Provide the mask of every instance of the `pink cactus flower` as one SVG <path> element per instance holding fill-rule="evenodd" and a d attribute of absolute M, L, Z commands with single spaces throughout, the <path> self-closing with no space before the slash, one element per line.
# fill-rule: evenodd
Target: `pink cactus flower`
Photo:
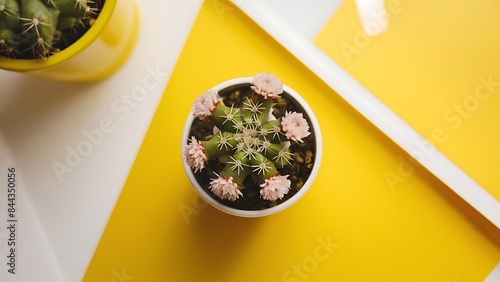
<path fill-rule="evenodd" d="M 270 99 L 277 98 L 283 91 L 283 83 L 275 76 L 269 73 L 261 73 L 254 76 L 253 81 L 253 86 L 250 87 L 258 94 L 262 95 L 265 99 L 269 98 Z"/>
<path fill-rule="evenodd" d="M 226 178 L 222 175 L 220 175 L 216 178 L 211 180 L 209 188 L 215 195 L 221 199 L 227 199 L 231 201 L 234 201 L 240 197 L 242 193 L 238 187 L 237 183 L 233 182 L 233 177 Z"/>
<path fill-rule="evenodd" d="M 288 175 L 283 176 L 281 175 L 275 175 L 264 181 L 264 183 L 260 184 L 261 188 L 260 193 L 263 199 L 272 201 L 276 201 L 278 199 L 282 199 L 288 192 L 290 188 L 291 182 L 288 178 Z"/>
<path fill-rule="evenodd" d="M 202 170 L 205 166 L 205 162 L 207 162 L 207 158 L 205 154 L 204 153 L 204 148 L 201 142 L 197 140 L 194 136 L 192 136 L 189 144 L 185 146 L 184 153 L 184 155 L 186 162 L 190 167 L 195 169 L 195 174 L 198 170 Z"/>
<path fill-rule="evenodd" d="M 220 97 L 217 92 L 218 91 L 212 90 L 208 90 L 196 99 L 194 103 L 192 108 L 193 116 L 197 117 L 202 120 L 212 115 L 213 111 L 216 107 L 221 101 Z"/>
<path fill-rule="evenodd" d="M 303 142 L 301 139 L 310 135 L 309 126 L 307 122 L 303 117 L 302 113 L 290 112 L 287 111 L 282 119 L 281 123 L 283 130 L 285 134 L 288 139 L 293 140 L 297 142 Z"/>

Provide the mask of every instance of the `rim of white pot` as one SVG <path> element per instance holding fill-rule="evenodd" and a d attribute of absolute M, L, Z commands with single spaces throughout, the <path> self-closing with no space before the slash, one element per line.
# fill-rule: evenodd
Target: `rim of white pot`
<path fill-rule="evenodd" d="M 295 90 L 284 84 L 283 90 L 299 103 L 304 110 L 305 114 L 309 117 L 313 131 L 315 135 L 316 147 L 315 159 L 312 170 L 308 178 L 299 191 L 287 200 L 275 206 L 260 210 L 242 210 L 229 207 L 220 202 L 215 199 L 204 190 L 197 181 L 192 170 L 183 158 L 184 169 L 190 181 L 199 195 L 212 206 L 226 213 L 237 216 L 244 217 L 260 217 L 270 215 L 286 209 L 298 201 L 307 192 L 317 176 L 322 157 L 322 138 L 321 133 L 317 119 L 309 105 Z M 253 77 L 240 77 L 225 81 L 213 87 L 212 90 L 221 91 L 229 87 L 241 84 L 251 84 L 253 81 Z M 183 130 L 181 150 L 181 154 L 187 143 L 191 126 L 194 120 L 193 116 L 190 111 Z"/>

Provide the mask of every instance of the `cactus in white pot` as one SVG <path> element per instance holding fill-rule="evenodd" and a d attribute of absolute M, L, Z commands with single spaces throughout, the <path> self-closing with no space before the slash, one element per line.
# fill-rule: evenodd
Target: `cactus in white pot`
<path fill-rule="evenodd" d="M 237 201 L 243 197 L 242 189 L 257 189 L 262 200 L 273 202 L 282 199 L 290 190 L 292 180 L 288 174 L 282 174 L 278 171 L 282 168 L 293 166 L 295 161 L 295 153 L 292 149 L 295 145 L 300 144 L 311 134 L 309 124 L 301 112 L 291 111 L 285 111 L 284 115 L 276 119 L 272 114 L 273 106 L 278 102 L 283 91 L 283 83 L 274 75 L 267 73 L 254 75 L 250 94 L 242 102 L 241 107 L 237 108 L 233 105 L 226 105 L 215 90 L 205 91 L 194 103 L 192 113 L 195 118 L 199 118 L 201 122 L 210 122 L 215 126 L 210 136 L 198 141 L 194 136 L 190 136 L 189 141 L 184 147 L 184 160 L 195 173 L 205 170 L 208 161 L 215 161 L 221 163 L 221 169 L 215 172 L 209 183 L 209 189 L 214 195 L 223 200 Z M 257 183 L 256 187 L 245 187 L 244 182 L 248 178 L 252 179 L 251 183 Z"/>

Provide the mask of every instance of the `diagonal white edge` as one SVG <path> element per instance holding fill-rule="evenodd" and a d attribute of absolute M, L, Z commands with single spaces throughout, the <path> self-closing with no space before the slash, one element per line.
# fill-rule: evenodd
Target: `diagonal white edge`
<path fill-rule="evenodd" d="M 398 145 L 418 160 L 421 164 L 498 228 L 500 228 L 500 203 L 482 187 L 418 133 L 364 87 L 355 79 L 310 41 L 306 40 L 287 25 L 275 18 L 272 10 L 259 8 L 250 1 L 236 0 L 232 2 L 275 39 L 351 105 Z"/>
<path fill-rule="evenodd" d="M 484 281 L 487 282 L 496 282 L 500 281 L 500 261 Z"/>

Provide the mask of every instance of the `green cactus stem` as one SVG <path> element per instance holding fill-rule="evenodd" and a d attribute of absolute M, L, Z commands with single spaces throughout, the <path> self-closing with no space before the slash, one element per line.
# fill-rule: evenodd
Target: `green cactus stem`
<path fill-rule="evenodd" d="M 0 0 L 0 56 L 18 59 L 44 59 L 64 49 L 80 38 L 90 27 L 97 17 L 101 9 L 104 4 L 104 0 L 97 0 L 96 2 L 88 0 Z"/>
<path fill-rule="evenodd" d="M 19 3 L 15 0 L 2 0 L 4 1 L 0 1 L 0 24 L 3 28 L 1 29 L 16 30 L 20 30 L 18 23 L 19 21 L 20 10 Z"/>

